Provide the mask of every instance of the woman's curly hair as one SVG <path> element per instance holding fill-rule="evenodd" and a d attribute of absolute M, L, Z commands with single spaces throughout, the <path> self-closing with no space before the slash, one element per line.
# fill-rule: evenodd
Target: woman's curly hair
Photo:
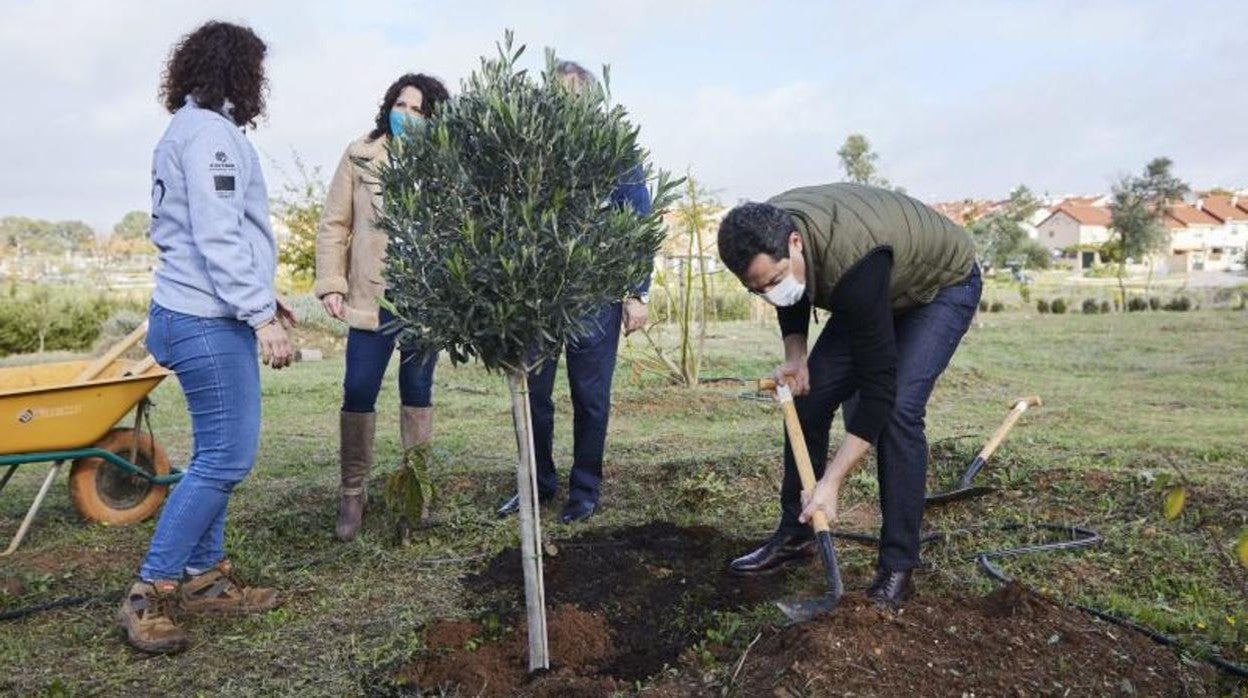
<path fill-rule="evenodd" d="M 267 85 L 263 63 L 268 47 L 249 27 L 224 22 L 210 21 L 181 38 L 172 49 L 163 74 L 160 95 L 167 110 L 172 113 L 183 107 L 187 96 L 191 96 L 200 107 L 221 112 L 241 127 L 255 125 L 255 119 L 264 113 Z"/>
<path fill-rule="evenodd" d="M 427 116 L 433 116 L 438 106 L 449 98 L 449 93 L 441 81 L 428 75 L 407 73 L 392 83 L 385 93 L 375 120 L 375 127 L 369 134 L 369 140 L 375 140 L 390 133 L 389 114 L 403 89 L 410 86 L 419 90 L 422 94 L 422 111 Z"/>

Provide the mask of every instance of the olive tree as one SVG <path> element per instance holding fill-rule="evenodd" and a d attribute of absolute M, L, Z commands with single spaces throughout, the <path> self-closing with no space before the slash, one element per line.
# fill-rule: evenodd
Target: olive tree
<path fill-rule="evenodd" d="M 377 169 L 383 203 L 377 220 L 388 235 L 385 302 L 398 318 L 393 329 L 402 345 L 423 354 L 445 351 L 454 364 L 474 360 L 507 376 L 519 455 L 517 471 L 531 669 L 548 667 L 534 451 L 528 396 L 528 373 L 559 351 L 565 340 L 588 331 L 596 310 L 625 296 L 632 285 L 649 273 L 664 234 L 659 213 L 673 200 L 675 184 L 663 172 L 654 173 L 624 108 L 609 101 L 609 81 L 576 92 L 559 80 L 553 51 L 547 50 L 545 70 L 536 76 L 516 66 L 525 47 L 515 48 L 509 31 L 494 57 L 486 57 L 461 85 L 460 95 L 441 105 L 430 126 L 391 140 L 388 162 Z M 655 182 L 653 213 L 646 215 L 611 204 L 611 194 L 622 178 L 639 172 Z"/>

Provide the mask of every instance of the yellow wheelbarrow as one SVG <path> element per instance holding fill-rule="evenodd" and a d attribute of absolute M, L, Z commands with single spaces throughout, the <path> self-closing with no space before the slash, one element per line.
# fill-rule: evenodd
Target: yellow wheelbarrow
<path fill-rule="evenodd" d="M 0 467 L 8 466 L 0 481 L 2 491 L 20 465 L 45 462 L 53 463 L 14 537 L 0 557 L 12 554 L 19 546 L 65 461 L 72 461 L 68 486 L 75 509 L 87 520 L 112 525 L 128 525 L 143 521 L 155 513 L 167 495 L 168 487 L 181 478 L 182 473 L 171 468 L 167 456 L 144 426 L 150 405 L 147 395 L 171 372 L 156 365 L 151 356 L 137 362 L 121 359 L 122 354 L 146 335 L 146 322 L 98 359 L 0 368 Z M 133 426 L 118 427 L 118 423 L 133 410 Z"/>

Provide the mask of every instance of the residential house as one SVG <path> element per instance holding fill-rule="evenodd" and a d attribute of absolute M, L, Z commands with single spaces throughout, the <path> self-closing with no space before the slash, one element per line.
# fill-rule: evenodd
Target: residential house
<path fill-rule="evenodd" d="M 1163 222 L 1170 235 L 1169 250 L 1162 258 L 1160 268 L 1167 273 L 1184 273 L 1208 269 L 1225 269 L 1227 265 L 1225 248 L 1213 245 L 1220 236 L 1222 222 L 1201 208 L 1182 202 L 1168 205 Z"/>
<path fill-rule="evenodd" d="M 1204 194 L 1197 200 L 1196 207 L 1218 221 L 1219 227 L 1208 235 L 1206 242 L 1208 247 L 1204 262 L 1204 268 L 1215 270 L 1243 270 L 1245 253 L 1248 248 L 1248 197 L 1213 194 Z"/>
<path fill-rule="evenodd" d="M 1107 207 L 1087 203 L 1083 200 L 1067 199 L 1056 206 L 1037 226 L 1038 242 L 1049 249 L 1076 261 L 1076 267 L 1080 269 L 1090 268 L 1100 263 L 1100 247 L 1109 240 L 1110 213 Z"/>

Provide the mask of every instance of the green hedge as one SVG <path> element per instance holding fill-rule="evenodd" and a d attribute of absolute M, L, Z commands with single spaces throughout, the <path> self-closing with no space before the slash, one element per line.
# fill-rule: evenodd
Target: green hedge
<path fill-rule="evenodd" d="M 135 310 L 135 303 L 110 299 L 85 291 L 60 290 L 54 292 L 42 287 L 22 293 L 12 288 L 0 298 L 0 356 L 43 351 L 82 351 L 90 349 L 100 336 L 103 324 L 117 310 Z"/>

